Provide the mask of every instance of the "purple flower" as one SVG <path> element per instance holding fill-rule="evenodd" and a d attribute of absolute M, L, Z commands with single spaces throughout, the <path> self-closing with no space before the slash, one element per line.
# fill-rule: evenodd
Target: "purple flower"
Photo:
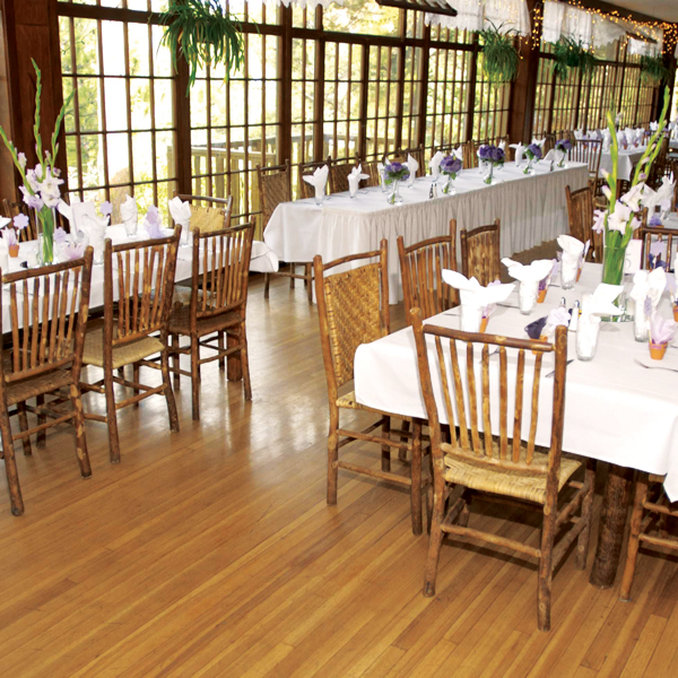
<path fill-rule="evenodd" d="M 22 230 L 28 226 L 29 222 L 28 218 L 25 214 L 21 213 L 14 216 L 13 221 L 14 226 L 19 230 Z"/>
<path fill-rule="evenodd" d="M 477 153 L 479 158 L 486 161 L 491 160 L 490 156 L 492 147 L 488 145 L 481 145 L 479 148 Z"/>
<path fill-rule="evenodd" d="M 101 203 L 100 208 L 101 213 L 105 216 L 109 216 L 112 212 L 112 205 L 109 201 L 105 201 Z"/>
<path fill-rule="evenodd" d="M 410 175 L 409 168 L 405 164 L 395 161 L 385 165 L 383 170 L 386 178 L 390 181 L 407 179 Z"/>
<path fill-rule="evenodd" d="M 491 162 L 495 164 L 502 164 L 505 158 L 504 151 L 499 147 L 492 145 L 482 145 L 478 150 L 478 156 L 480 160 Z"/>
<path fill-rule="evenodd" d="M 454 178 L 458 172 L 462 169 L 462 164 L 461 160 L 457 158 L 454 154 L 450 154 L 441 160 L 440 165 L 440 169 L 442 173 L 450 175 Z"/>
<path fill-rule="evenodd" d="M 572 145 L 569 139 L 564 138 L 557 141 L 555 145 L 555 149 L 566 153 L 572 149 Z"/>
<path fill-rule="evenodd" d="M 31 209 L 40 210 L 44 205 L 42 199 L 37 195 L 31 194 L 27 188 L 23 185 L 18 187 L 22 193 L 24 203 Z"/>
<path fill-rule="evenodd" d="M 531 159 L 537 159 L 537 160 L 541 159 L 542 155 L 541 149 L 539 145 L 532 143 L 530 143 L 525 151 L 526 155 Z"/>

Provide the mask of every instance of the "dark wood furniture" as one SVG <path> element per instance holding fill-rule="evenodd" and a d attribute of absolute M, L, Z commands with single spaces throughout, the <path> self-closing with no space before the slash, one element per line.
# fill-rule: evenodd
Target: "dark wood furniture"
<path fill-rule="evenodd" d="M 594 191 L 590 185 L 572 192 L 568 184 L 565 189 L 568 214 L 569 234 L 584 243 L 590 239 L 591 245 L 587 254 L 586 260 L 602 263 L 602 235 L 592 231 L 594 206 L 593 201 Z"/>
<path fill-rule="evenodd" d="M 636 230 L 635 236 L 642 241 L 641 254 L 641 268 L 649 269 L 657 265 L 655 260 L 656 256 L 652 251 L 652 247 L 661 248 L 660 256 L 662 264 L 667 271 L 673 270 L 674 266 L 673 257 L 676 244 L 678 241 L 678 233 L 672 229 L 661 227 L 642 226 Z"/>
<path fill-rule="evenodd" d="M 478 227 L 472 230 L 462 229 L 460 233 L 461 265 L 462 273 L 467 277 L 475 276 L 482 286 L 500 278 L 501 273 L 500 254 L 500 220 L 496 219 L 493 224 Z"/>

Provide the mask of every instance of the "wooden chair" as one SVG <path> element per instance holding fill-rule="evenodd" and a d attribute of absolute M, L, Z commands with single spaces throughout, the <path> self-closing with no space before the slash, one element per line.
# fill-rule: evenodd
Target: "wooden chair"
<path fill-rule="evenodd" d="M 362 165 L 363 172 L 369 175 L 369 179 L 365 180 L 365 185 L 369 187 L 376 187 L 381 185 L 381 178 L 379 173 L 378 166 L 379 162 L 376 160 L 368 162 L 363 162 Z"/>
<path fill-rule="evenodd" d="M 423 326 L 421 310 L 414 309 L 412 316 L 421 385 L 428 416 L 434 469 L 432 521 L 423 595 L 434 596 L 440 548 L 446 534 L 479 541 L 487 545 L 512 549 L 538 561 L 538 626 L 542 631 L 550 628 L 551 579 L 554 569 L 577 538 L 577 565 L 584 569 L 589 539 L 595 474 L 590 464 L 585 471 L 583 481 L 573 481 L 572 477 L 583 465 L 577 461 L 561 457 L 567 351 L 567 328 L 557 327 L 555 343 L 464 332 L 430 325 Z M 532 507 L 542 512 L 540 544 L 536 546 L 469 526 L 471 497 L 476 494 L 488 495 L 490 499 L 502 498 L 523 508 Z M 433 393 L 432 378 L 443 383 L 444 415 L 449 423 L 450 442 L 444 442 L 441 420 Z M 538 450 L 535 440 L 538 420 L 550 414 L 550 445 L 544 452 Z M 540 408 L 540 385 L 542 381 L 547 393 L 552 388 L 552 397 Z M 552 381 L 541 371 L 551 369 L 551 355 L 555 358 L 555 375 Z M 425 336 L 434 341 L 435 351 L 428 352 Z M 499 352 L 497 358 L 489 358 L 495 349 Z"/>
<path fill-rule="evenodd" d="M 663 176 L 669 173 L 671 169 L 670 161 L 668 159 L 670 140 L 668 135 L 664 134 L 660 142 L 660 149 L 650 170 L 647 182 L 651 188 L 656 189 L 661 185 Z"/>
<path fill-rule="evenodd" d="M 430 238 L 406 247 L 402 236 L 398 236 L 397 241 L 405 309 L 408 313 L 411 308 L 420 307 L 425 317 L 430 317 L 459 304 L 457 290 L 442 282 L 442 269 L 457 270 L 456 247 L 456 219 L 451 219 L 449 235 Z"/>
<path fill-rule="evenodd" d="M 166 400 L 171 431 L 179 431 L 179 425 L 175 401 L 170 382 L 167 339 L 168 322 L 171 309 L 177 251 L 181 228 L 177 226 L 172 236 L 117 245 L 113 246 L 109 239 L 105 240 L 104 259 L 104 323 L 87 330 L 83 355 L 83 364 L 103 368 L 103 378 L 93 383 L 85 382 L 81 384 L 84 391 L 94 391 L 105 396 L 106 416 L 90 412 L 85 414 L 86 419 L 105 422 L 108 427 L 110 461 L 116 463 L 121 460 L 116 411 L 156 394 L 163 394 Z M 150 386 L 140 383 L 140 365 L 161 370 L 162 382 L 159 386 Z M 116 399 L 116 384 L 133 390 L 133 394 L 121 400 Z M 120 372 L 120 368 L 133 364 L 133 381 L 128 381 Z M 160 354 L 160 365 L 147 359 L 155 354 Z"/>
<path fill-rule="evenodd" d="M 593 220 L 593 190 L 590 185 L 575 191 L 571 191 L 569 184 L 565 189 L 568 214 L 569 234 L 585 243 L 587 240 L 591 240 L 591 246 L 587 254 L 587 261 L 595 261 L 602 264 L 602 250 L 596 250 L 597 238 L 595 238 L 592 230 Z"/>
<path fill-rule="evenodd" d="M 421 509 L 422 485 L 421 422 L 413 420 L 411 433 L 391 428 L 391 414 L 362 406 L 356 400 L 353 391 L 347 392 L 347 387 L 353 378 L 353 364 L 355 351 L 359 344 L 377 339 L 388 334 L 390 326 L 388 296 L 387 241 L 382 239 L 379 250 L 352 255 L 324 264 L 319 254 L 313 260 L 321 342 L 328 390 L 330 424 L 328 442 L 327 504 L 335 505 L 337 501 L 338 470 L 341 468 L 408 487 L 410 492 L 412 527 L 414 535 L 422 532 L 422 516 Z M 340 459 L 339 448 L 354 440 L 373 442 L 381 446 L 381 470 Z M 359 430 L 340 425 L 340 413 L 361 411 L 374 414 L 377 418 L 370 426 Z M 408 476 L 391 471 L 390 448 L 411 451 L 411 464 Z M 381 436 L 372 432 L 381 427 Z M 359 266 L 346 270 L 347 266 Z"/>
<path fill-rule="evenodd" d="M 299 197 L 303 199 L 313 198 L 315 194 L 315 188 L 302 178 L 305 175 L 312 174 L 317 169 L 326 165 L 331 168 L 331 159 L 329 156 L 326 160 L 305 162 L 298 165 L 298 185 Z"/>
<path fill-rule="evenodd" d="M 196 226 L 203 234 L 207 232 L 221 230 L 229 225 L 232 209 L 233 197 L 229 196 L 225 198 L 203 196 L 184 194 L 176 194 L 180 199 L 191 203 L 191 215 L 190 226 L 192 230 Z"/>
<path fill-rule="evenodd" d="M 2 352 L 0 363 L 0 428 L 5 465 L 12 513 L 17 516 L 23 513 L 24 507 L 16 466 L 14 444 L 18 439 L 24 441 L 24 452 L 30 454 L 30 447 L 25 445 L 31 436 L 59 423 L 72 422 L 76 436 L 76 453 L 82 477 L 92 475 L 86 442 L 79 382 L 89 299 L 93 250 L 88 247 L 83 258 L 60 264 L 8 274 L 1 277 L 5 290 L 0 301 L 0 348 Z M 34 397 L 39 400 L 37 425 L 29 427 L 26 412 L 26 401 Z M 2 303 L 8 304 L 9 327 L 2 327 Z M 20 431 L 12 431 L 9 418 L 18 414 Z M 63 398 L 57 393 L 67 389 L 67 397 Z"/>
<path fill-rule="evenodd" d="M 179 387 L 180 375 L 190 376 L 192 384 L 192 418 L 199 421 L 200 377 L 200 365 L 218 359 L 220 370 L 225 368 L 225 358 L 229 357 L 229 379 L 243 379 L 246 400 L 251 400 L 251 392 L 245 323 L 250 259 L 254 227 L 250 223 L 239 226 L 205 233 L 193 228 L 193 252 L 190 302 L 186 305 L 175 305 L 169 318 L 170 350 L 175 387 Z M 180 370 L 179 354 L 190 354 L 191 366 L 190 371 Z M 200 347 L 210 349 L 213 353 L 205 357 L 200 357 Z M 180 335 L 189 336 L 189 345 L 180 346 Z M 199 273 L 201 260 L 203 273 Z"/>
<path fill-rule="evenodd" d="M 583 163 L 587 165 L 589 173 L 589 183 L 595 194 L 599 180 L 599 173 L 602 150 L 602 140 L 595 139 L 593 140 L 579 140 L 574 144 L 569 154 L 570 160 Z"/>
<path fill-rule="evenodd" d="M 642 241 L 641 254 L 641 267 L 645 269 L 649 269 L 655 266 L 651 258 L 652 253 L 651 250 L 652 246 L 660 243 L 663 249 L 662 258 L 666 271 L 672 271 L 674 267 L 673 258 L 678 241 L 678 234 L 672 229 L 666 229 L 662 227 L 641 226 L 633 235 Z"/>
<path fill-rule="evenodd" d="M 12 219 L 16 216 L 22 213 L 28 217 L 29 221 L 28 225 L 17 233 L 19 241 L 37 240 L 37 233 L 35 212 L 26 208 L 22 203 L 10 201 L 6 199 L 2 199 L 0 203 L 0 216 Z"/>
<path fill-rule="evenodd" d="M 664 478 L 660 476 L 638 472 L 636 475 L 634 496 L 630 521 L 626 560 L 621 584 L 620 595 L 621 600 L 629 601 L 640 544 L 647 547 L 658 547 L 678 552 L 678 538 L 666 529 L 668 520 L 678 518 L 678 504 L 670 502 L 663 489 L 662 485 Z"/>
<path fill-rule="evenodd" d="M 495 223 L 470 230 L 462 229 L 460 233 L 461 261 L 462 273 L 467 277 L 475 276 L 482 286 L 500 278 L 501 273 L 500 256 L 500 220 L 496 218 Z"/>
<path fill-rule="evenodd" d="M 263 168 L 257 164 L 257 174 L 262 220 L 262 234 L 270 218 L 278 204 L 292 201 L 291 182 L 291 173 L 289 159 L 283 165 L 273 166 Z M 296 264 L 288 261 L 290 270 L 264 274 L 264 296 L 267 300 L 269 296 L 270 277 L 274 275 L 290 277 L 290 289 L 294 288 L 295 279 L 303 280 L 307 290 L 308 302 L 312 303 L 312 267 L 311 262 L 303 263 L 304 271 L 300 274 L 296 272 Z"/>
<path fill-rule="evenodd" d="M 331 160 L 329 166 L 329 189 L 331 194 L 349 191 L 348 176 L 352 170 L 360 164 L 360 160 L 357 158 L 353 159 Z"/>
<path fill-rule="evenodd" d="M 479 147 L 474 141 L 467 141 L 462 144 L 462 164 L 465 169 L 473 168 L 479 166 L 479 162 L 477 154 L 477 151 Z"/>

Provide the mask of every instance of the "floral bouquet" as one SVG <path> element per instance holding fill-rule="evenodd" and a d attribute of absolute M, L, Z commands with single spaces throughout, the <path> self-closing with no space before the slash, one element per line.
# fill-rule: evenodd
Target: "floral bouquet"
<path fill-rule="evenodd" d="M 488 144 L 486 145 L 482 145 L 478 150 L 478 156 L 481 162 L 488 166 L 489 166 L 489 175 L 483 180 L 487 184 L 492 184 L 494 166 L 503 166 L 505 159 L 504 150 L 496 146 Z"/>
<path fill-rule="evenodd" d="M 622 281 L 626 248 L 636 228 L 640 226 L 639 216 L 642 209 L 656 193 L 645 184 L 650 169 L 660 150 L 664 124 L 666 119 L 670 93 L 666 88 L 664 102 L 657 130 L 652 135 L 643 154 L 636 166 L 629 191 L 617 198 L 617 167 L 619 148 L 619 142 L 615 129 L 615 119 L 612 111 L 608 111 L 607 116 L 608 129 L 611 135 L 611 173 L 603 172 L 608 185 L 602 189 L 608 201 L 607 210 L 595 210 L 593 229 L 604 234 L 603 283 L 618 284 Z"/>
<path fill-rule="evenodd" d="M 539 161 L 542 157 L 542 151 L 540 146 L 534 143 L 530 143 L 524 151 L 524 155 L 529 159 L 527 165 L 523 171 L 523 173 L 528 174 L 533 173 L 532 166 L 535 161 Z"/>
<path fill-rule="evenodd" d="M 440 169 L 441 173 L 447 176 L 447 180 L 442 190 L 445 194 L 449 193 L 452 187 L 451 182 L 456 178 L 457 174 L 462 168 L 462 161 L 453 153 L 443 158 L 440 163 Z"/>
<path fill-rule="evenodd" d="M 37 220 L 42 232 L 42 263 L 51 263 L 53 259 L 53 239 L 55 223 L 54 209 L 61 199 L 59 186 L 64 183 L 60 176 L 60 170 L 54 167 L 58 149 L 57 140 L 66 109 L 70 104 L 75 92 L 70 95 L 63 104 L 55 122 L 49 150 L 44 149 L 40 133 L 40 113 L 42 86 L 41 72 L 34 60 L 32 60 L 37 79 L 36 88 L 34 122 L 35 148 L 39 163 L 32 169 L 26 169 L 27 161 L 25 154 L 18 151 L 0 125 L 0 135 L 9 151 L 24 183 L 19 187 L 24 201 L 29 208 L 36 210 Z"/>
<path fill-rule="evenodd" d="M 555 145 L 555 150 L 560 153 L 560 159 L 558 163 L 558 167 L 564 167 L 566 158 L 568 153 L 572 150 L 572 144 L 570 140 L 566 138 L 564 138 L 557 141 Z"/>

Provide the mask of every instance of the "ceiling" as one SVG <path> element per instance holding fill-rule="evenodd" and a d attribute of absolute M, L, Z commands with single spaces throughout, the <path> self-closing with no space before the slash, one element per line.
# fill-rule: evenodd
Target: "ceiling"
<path fill-rule="evenodd" d="M 678 23 L 678 0 L 609 0 L 610 4 L 613 4 L 619 7 L 627 9 L 668 22 L 674 22 Z M 588 3 L 584 0 L 581 3 L 586 6 Z"/>

